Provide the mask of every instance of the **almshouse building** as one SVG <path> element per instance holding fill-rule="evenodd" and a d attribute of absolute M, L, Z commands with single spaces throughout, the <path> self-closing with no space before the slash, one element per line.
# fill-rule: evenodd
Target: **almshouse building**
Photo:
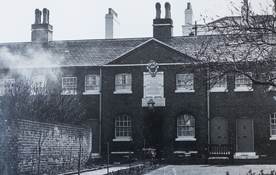
<path fill-rule="evenodd" d="M 100 39 L 65 41 L 52 41 L 52 34 L 53 28 L 49 23 L 49 13 L 48 9 L 43 9 L 43 22 L 41 22 L 41 11 L 35 10 L 35 22 L 32 26 L 32 42 L 0 44 L 1 74 L 0 73 L 2 91 L 7 86 L 23 76 L 31 77 L 34 82 L 42 82 L 46 79 L 53 84 L 55 89 L 65 95 L 80 95 L 82 100 L 86 103 L 87 112 L 85 116 L 86 122 L 92 129 L 92 136 L 91 154 L 107 156 L 107 143 L 113 161 L 121 161 L 127 158 L 143 158 L 143 149 L 156 149 L 156 157 L 163 158 L 191 156 L 195 158 L 204 158 L 206 144 L 234 144 L 235 158 L 252 158 L 257 159 L 261 156 L 275 157 L 276 135 L 275 129 L 276 123 L 275 97 L 276 93 L 273 88 L 265 95 L 260 87 L 252 85 L 251 81 L 244 75 L 225 75 L 225 77 L 210 88 L 207 84 L 202 83 L 202 77 L 206 77 L 208 69 L 195 69 L 191 66 L 201 42 L 206 39 L 207 35 L 172 36 L 173 24 L 170 13 L 170 3 L 165 4 L 165 18 L 161 18 L 160 11 L 161 5 L 156 3 L 156 17 L 153 21 L 153 37 L 147 38 L 112 39 L 112 34 L 108 34 L 108 39 Z M 117 15 L 113 10 L 109 10 L 108 21 Z M 190 3 L 187 9 L 191 9 Z"/>

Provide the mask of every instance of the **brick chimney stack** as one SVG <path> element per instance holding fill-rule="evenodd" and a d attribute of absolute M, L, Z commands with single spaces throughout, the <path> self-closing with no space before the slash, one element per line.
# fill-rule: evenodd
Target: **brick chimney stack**
<path fill-rule="evenodd" d="M 193 31 L 193 13 L 192 6 L 190 2 L 188 2 L 187 5 L 187 9 L 185 9 L 185 21 L 183 26 L 182 27 L 182 35 L 185 36 L 189 36 Z"/>
<path fill-rule="evenodd" d="M 111 8 L 108 9 L 108 14 L 105 15 L 105 38 L 107 39 L 111 39 L 115 37 L 118 37 L 119 33 L 119 30 L 120 22 L 119 22 L 117 13 Z"/>
<path fill-rule="evenodd" d="M 32 33 L 31 40 L 33 42 L 47 42 L 52 41 L 53 31 L 53 26 L 49 24 L 49 10 L 45 8 L 43 10 L 43 23 L 41 23 L 41 16 L 42 12 L 38 9 L 35 10 L 35 23 L 31 25 L 32 29 Z"/>
<path fill-rule="evenodd" d="M 155 4 L 156 10 L 156 17 L 153 21 L 153 37 L 159 39 L 168 39 L 172 38 L 173 28 L 173 22 L 171 18 L 171 7 L 169 3 L 167 1 L 165 4 L 165 18 L 161 18 L 161 6 L 159 2 Z"/>

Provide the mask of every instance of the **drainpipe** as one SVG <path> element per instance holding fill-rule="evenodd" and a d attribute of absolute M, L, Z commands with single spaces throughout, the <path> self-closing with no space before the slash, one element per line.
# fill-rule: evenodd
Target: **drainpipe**
<path fill-rule="evenodd" d="M 101 155 L 101 127 L 102 111 L 102 67 L 100 67 L 100 87 L 99 102 L 99 155 Z"/>
<path fill-rule="evenodd" d="M 208 134 L 207 132 L 208 136 L 208 144 L 210 144 L 210 73 L 208 67 L 207 70 L 207 79 L 208 77 L 209 81 L 207 81 L 207 120 Z"/>
<path fill-rule="evenodd" d="M 207 123 L 208 127 L 208 144 L 210 144 L 210 91 L 211 90 L 207 89 L 207 113 L 208 125 Z"/>

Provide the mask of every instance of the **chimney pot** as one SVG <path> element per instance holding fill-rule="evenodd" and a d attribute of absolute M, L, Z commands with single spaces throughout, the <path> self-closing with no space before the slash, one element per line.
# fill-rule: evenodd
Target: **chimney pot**
<path fill-rule="evenodd" d="M 191 9 L 191 3 L 189 1 L 187 4 L 187 9 Z"/>
<path fill-rule="evenodd" d="M 171 17 L 171 10 L 170 12 L 171 8 L 171 7 L 169 3 L 167 1 L 165 4 L 165 9 L 166 15 L 165 13 L 165 18 L 170 19 Z"/>
<path fill-rule="evenodd" d="M 43 24 L 49 24 L 49 10 L 45 8 L 43 10 Z"/>
<path fill-rule="evenodd" d="M 161 15 L 161 5 L 158 1 L 158 3 L 156 3 L 156 19 L 160 19 Z"/>
<path fill-rule="evenodd" d="M 41 24 L 41 11 L 38 9 L 36 9 L 35 12 L 35 24 Z"/>

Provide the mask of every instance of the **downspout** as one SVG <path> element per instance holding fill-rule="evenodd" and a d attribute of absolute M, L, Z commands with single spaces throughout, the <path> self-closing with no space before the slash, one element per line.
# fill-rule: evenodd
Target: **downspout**
<path fill-rule="evenodd" d="M 208 67 L 207 70 L 207 120 L 208 134 L 207 132 L 208 136 L 208 144 L 210 144 L 210 75 Z"/>
<path fill-rule="evenodd" d="M 99 155 L 101 155 L 101 128 L 102 112 L 102 67 L 100 67 L 100 87 L 99 102 Z"/>
<path fill-rule="evenodd" d="M 207 113 L 208 125 L 207 123 L 208 127 L 208 144 L 210 144 L 210 91 L 211 90 L 207 89 Z"/>

